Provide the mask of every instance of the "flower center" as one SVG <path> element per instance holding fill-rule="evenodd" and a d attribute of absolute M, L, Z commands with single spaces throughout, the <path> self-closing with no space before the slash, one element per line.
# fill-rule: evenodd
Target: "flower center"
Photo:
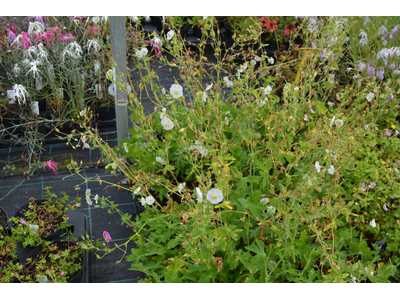
<path fill-rule="evenodd" d="M 217 199 L 217 195 L 215 194 L 213 194 L 212 197 L 213 199 Z"/>

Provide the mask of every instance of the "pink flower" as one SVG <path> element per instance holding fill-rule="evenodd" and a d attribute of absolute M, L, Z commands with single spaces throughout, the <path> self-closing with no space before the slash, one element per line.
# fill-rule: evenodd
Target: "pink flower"
<path fill-rule="evenodd" d="M 70 31 L 67 35 L 60 37 L 60 39 L 62 42 L 66 42 L 72 39 L 76 39 L 75 38 Z"/>
<path fill-rule="evenodd" d="M 394 98 L 393 94 L 391 94 L 388 96 L 388 100 L 392 100 Z"/>
<path fill-rule="evenodd" d="M 59 274 L 62 276 L 66 275 L 65 274 L 65 272 L 63 271 Z"/>
<path fill-rule="evenodd" d="M 24 219 L 20 219 L 20 221 L 19 222 L 24 225 L 26 224 L 26 221 Z"/>
<path fill-rule="evenodd" d="M 386 133 L 386 136 L 391 136 L 391 133 L 388 131 L 386 131 L 385 135 Z"/>
<path fill-rule="evenodd" d="M 364 183 L 363 182 L 360 188 L 364 191 L 366 191 L 367 187 L 368 186 Z"/>
<path fill-rule="evenodd" d="M 46 170 L 46 166 L 47 166 L 55 173 L 53 174 L 58 174 L 58 170 L 57 166 L 61 164 L 55 162 L 51 160 L 49 160 L 45 162 L 43 166 L 43 169 Z"/>
<path fill-rule="evenodd" d="M 32 47 L 32 42 L 30 40 L 29 34 L 26 32 L 21 32 L 22 37 L 21 42 L 22 46 L 26 49 L 28 49 L 31 45 Z"/>
<path fill-rule="evenodd" d="M 377 185 L 376 184 L 375 182 L 372 182 L 367 186 L 372 189 L 373 188 Z"/>
<path fill-rule="evenodd" d="M 53 40 L 55 40 L 55 38 L 54 34 L 50 31 L 45 31 L 44 33 L 39 35 L 35 35 L 36 41 L 36 46 L 37 46 L 39 41 L 44 38 L 46 42 L 48 48 L 50 48 L 52 39 Z"/>
<path fill-rule="evenodd" d="M 152 45 L 152 46 L 155 51 L 155 54 L 157 58 L 161 58 L 162 57 L 162 53 L 160 48 L 158 44 L 157 43 L 150 42 L 150 41 L 146 43 Z"/>
<path fill-rule="evenodd" d="M 110 242 L 111 241 L 111 237 L 109 233 L 107 231 L 103 231 L 103 236 L 107 242 Z"/>

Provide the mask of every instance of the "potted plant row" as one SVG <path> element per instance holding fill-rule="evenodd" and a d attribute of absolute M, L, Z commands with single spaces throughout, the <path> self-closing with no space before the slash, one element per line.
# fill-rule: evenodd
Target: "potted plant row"
<path fill-rule="evenodd" d="M 65 193 L 59 198 L 54 194 L 47 190 L 45 199 L 41 200 L 33 199 L 28 203 L 20 207 L 10 219 L 8 223 L 8 231 L 2 231 L 0 245 L 0 264 L 8 266 L 0 274 L 0 282 L 88 282 L 88 263 L 87 252 L 81 248 L 79 238 L 86 233 L 87 224 L 86 217 L 83 213 L 68 210 L 74 207 L 74 203 L 67 203 L 68 197 Z"/>

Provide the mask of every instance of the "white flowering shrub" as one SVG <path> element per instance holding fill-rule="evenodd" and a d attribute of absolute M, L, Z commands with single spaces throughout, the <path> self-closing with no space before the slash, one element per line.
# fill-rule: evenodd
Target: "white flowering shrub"
<path fill-rule="evenodd" d="M 216 66 L 203 57 L 204 44 L 199 45 L 199 58 L 186 51 L 177 29 L 171 26 L 162 40 L 162 51 L 172 55 L 173 59 L 160 58 L 160 62 L 185 70 L 172 86 L 161 86 L 152 68 L 153 53 L 137 58 L 138 67 L 148 70 L 138 85 L 139 93 L 147 91 L 154 97 L 155 110 L 146 116 L 136 94 L 131 93 L 133 127 L 130 131 L 131 137 L 121 141 L 121 146 L 111 149 L 91 131 L 85 133 L 104 153 L 110 172 L 122 172 L 130 182 L 129 189 L 147 209 L 130 224 L 135 232 L 133 238 L 137 246 L 127 258 L 131 263 L 131 269 L 146 273 L 148 282 L 379 282 L 398 281 L 400 215 L 397 209 L 400 196 L 399 156 L 400 146 L 398 136 L 399 120 L 398 83 L 379 83 L 372 81 L 365 85 L 359 85 L 357 80 L 341 81 L 343 52 L 352 51 L 346 45 L 350 19 L 334 17 L 305 19 L 297 34 L 303 35 L 303 50 L 285 50 L 288 56 L 297 56 L 296 65 L 288 69 L 287 59 L 278 55 L 272 62 L 262 49 L 256 54 L 251 49 L 243 54 L 244 61 L 236 63 L 228 56 L 221 55 Z M 213 16 L 198 21 L 203 30 L 202 42 L 209 38 L 206 31 L 214 29 Z M 200 81 L 199 74 L 206 74 L 210 68 L 215 66 L 211 84 Z M 214 52 L 222 54 L 221 44 L 214 39 Z M 137 49 L 141 49 L 140 36 L 136 36 Z M 359 31 L 349 39 L 360 39 Z"/>

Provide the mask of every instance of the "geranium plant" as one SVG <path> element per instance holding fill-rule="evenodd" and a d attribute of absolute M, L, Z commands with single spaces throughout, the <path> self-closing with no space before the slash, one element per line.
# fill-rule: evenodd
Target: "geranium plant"
<path fill-rule="evenodd" d="M 382 282 L 397 281 L 399 225 L 396 207 L 400 195 L 399 172 L 398 106 L 397 95 L 388 83 L 370 82 L 363 87 L 354 81 L 345 86 L 341 86 L 339 65 L 346 45 L 351 19 L 333 17 L 329 18 L 303 18 L 304 44 L 298 59 L 293 59 L 293 75 L 284 77 L 280 71 L 288 63 L 278 56 L 272 67 L 265 52 L 259 56 L 250 49 L 243 56 L 245 61 L 237 65 L 229 56 L 221 55 L 215 64 L 203 57 L 204 45 L 199 45 L 198 57 L 187 51 L 179 35 L 171 34 L 163 41 L 163 51 L 171 55 L 173 59 L 162 58 L 159 62 L 180 67 L 181 77 L 169 86 L 161 86 L 151 67 L 152 56 L 137 57 L 138 68 L 145 74 L 130 95 L 133 127 L 128 138 L 112 149 L 86 126 L 85 139 L 90 139 L 94 147 L 102 149 L 108 170 L 113 173 L 121 172 L 128 179 L 125 188 L 145 206 L 146 210 L 132 222 L 123 219 L 135 231 L 131 238 L 138 245 L 127 258 L 131 263 L 131 270 L 139 270 L 148 275 L 144 282 Z M 154 95 L 155 110 L 147 116 L 139 100 L 143 93 Z M 221 54 L 220 43 L 214 39 L 215 53 Z M 207 83 L 200 81 L 198 74 L 210 75 Z M 139 33 L 135 38 L 139 41 L 145 37 Z M 116 83 L 118 88 L 127 90 L 126 86 Z"/>

